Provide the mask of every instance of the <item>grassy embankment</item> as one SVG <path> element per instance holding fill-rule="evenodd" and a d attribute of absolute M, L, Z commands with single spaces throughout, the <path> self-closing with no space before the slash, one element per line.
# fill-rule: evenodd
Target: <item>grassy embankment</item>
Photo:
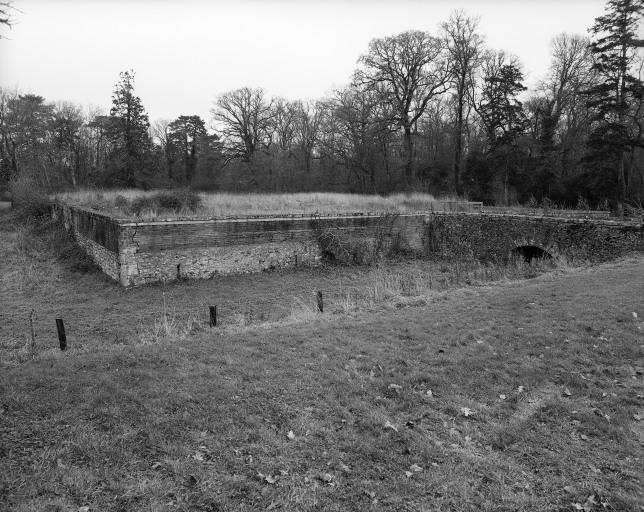
<path fill-rule="evenodd" d="M 18 511 L 57 510 L 274 510 L 643 510 L 644 504 L 642 389 L 644 261 L 640 256 L 597 267 L 542 274 L 530 281 L 510 280 L 499 270 L 497 283 L 462 288 L 467 282 L 482 284 L 495 270 L 478 267 L 477 276 L 442 262 L 393 263 L 386 268 L 357 269 L 348 267 L 267 274 L 122 290 L 96 273 L 80 273 L 50 250 L 52 235 L 34 235 L 6 221 L 0 224 L 2 369 L 0 375 L 0 508 Z M 178 310 L 194 308 L 198 326 L 168 336 L 159 309 L 165 297 L 167 317 L 187 327 Z M 24 349 L 30 309 L 36 309 L 37 351 L 33 361 Z M 70 351 L 56 351 L 54 317 L 67 318 Z M 204 328 L 206 304 L 221 303 L 224 325 L 218 329 Z M 312 291 L 323 288 L 329 307 L 323 316 L 312 312 Z M 157 320 L 162 336 L 144 337 Z"/>
<path fill-rule="evenodd" d="M 182 191 L 89 190 L 56 194 L 54 197 L 64 203 L 101 210 L 116 216 L 131 217 L 135 216 L 147 220 L 152 220 L 166 215 L 175 208 L 164 208 L 157 203 L 145 201 L 160 195 L 166 196 L 171 207 L 174 198 L 178 199 L 179 208 L 172 212 L 174 216 L 185 217 L 200 216 L 222 218 L 267 215 L 314 214 L 324 215 L 342 213 L 405 213 L 430 210 L 437 208 L 441 200 L 453 201 L 448 198 L 439 200 L 428 194 L 398 194 L 385 197 L 380 196 L 336 193 L 251 194 L 217 193 L 197 193 Z"/>

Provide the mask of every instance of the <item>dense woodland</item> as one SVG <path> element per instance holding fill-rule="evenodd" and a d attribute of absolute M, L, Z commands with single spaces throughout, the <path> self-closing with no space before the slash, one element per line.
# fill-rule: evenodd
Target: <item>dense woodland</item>
<path fill-rule="evenodd" d="M 93 111 L 70 102 L 53 103 L 36 94 L 0 89 L 0 190 L 26 184 L 50 191 L 80 187 L 189 187 L 205 190 L 250 191 L 338 191 L 385 194 L 402 191 L 423 191 L 438 195 L 457 195 L 494 204 L 555 202 L 572 206 L 608 205 L 620 213 L 624 205 L 641 205 L 644 198 L 644 64 L 641 28 L 644 17 L 644 0 L 608 0 L 605 12 L 589 29 L 590 37 L 562 33 L 551 42 L 551 67 L 534 90 L 526 90 L 521 62 L 509 53 L 487 48 L 476 18 L 458 10 L 434 32 L 412 31 L 373 40 L 360 58 L 350 84 L 330 96 L 308 102 L 269 97 L 261 88 L 244 87 L 221 94 L 212 107 L 210 120 L 187 114 L 172 120 L 149 121 L 142 99 L 135 93 L 135 72 L 125 70 L 115 84 L 110 110 Z"/>

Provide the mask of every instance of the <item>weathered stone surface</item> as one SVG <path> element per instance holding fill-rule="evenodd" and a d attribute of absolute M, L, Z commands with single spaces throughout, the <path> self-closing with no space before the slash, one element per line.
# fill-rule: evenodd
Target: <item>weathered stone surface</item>
<path fill-rule="evenodd" d="M 337 235 L 338 239 L 349 238 L 358 241 L 376 242 L 384 247 L 395 245 L 413 253 L 444 257 L 470 257 L 496 261 L 505 260 L 515 248 L 525 246 L 537 247 L 554 256 L 560 255 L 597 261 L 609 259 L 632 251 L 644 251 L 644 226 L 601 220 L 579 220 L 568 218 L 453 212 L 429 212 L 425 214 L 391 215 L 355 215 L 332 217 L 293 217 L 186 221 L 134 222 L 114 219 L 97 212 L 56 204 L 53 208 L 53 216 L 62 220 L 67 228 L 72 230 L 80 246 L 85 249 L 105 273 L 125 286 L 182 278 L 209 278 L 219 274 L 245 273 L 303 265 L 314 265 L 321 260 L 322 250 L 318 242 L 322 234 Z"/>
<path fill-rule="evenodd" d="M 109 217 L 104 215 L 55 203 L 52 207 L 52 218 L 61 221 L 67 230 L 71 230 L 75 239 L 80 247 L 88 254 L 102 271 L 110 277 L 116 280 L 120 280 L 121 267 L 118 243 L 119 225 Z"/>
<path fill-rule="evenodd" d="M 584 259 L 592 261 L 604 261 L 634 251 L 644 251 L 644 226 L 640 224 L 630 224 L 604 220 L 580 220 L 568 218 L 538 217 L 519 215 L 477 214 L 457 214 L 447 215 L 438 213 L 426 218 L 428 252 L 445 257 L 465 256 L 492 261 L 502 261 L 508 258 L 512 250 L 524 246 L 533 246 L 542 249 L 553 256 L 562 255 L 572 258 Z"/>

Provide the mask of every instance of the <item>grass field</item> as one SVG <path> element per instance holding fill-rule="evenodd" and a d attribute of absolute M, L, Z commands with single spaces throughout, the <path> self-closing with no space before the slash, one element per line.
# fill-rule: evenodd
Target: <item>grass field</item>
<path fill-rule="evenodd" d="M 404 213 L 431 210 L 438 207 L 439 201 L 430 194 L 398 194 L 386 197 L 381 196 L 337 193 L 251 194 L 217 193 L 199 193 L 200 203 L 196 208 L 181 208 L 171 212 L 158 205 L 145 206 L 141 209 L 131 207 L 142 199 L 151 198 L 158 194 L 181 195 L 186 192 L 125 190 L 83 190 L 57 194 L 55 198 L 68 204 L 102 210 L 117 216 L 131 217 L 135 216 L 147 220 L 152 220 L 171 213 L 180 217 L 202 216 L 207 217 L 236 217 L 266 215 L 305 214 L 317 214 L 324 215 L 342 213 Z"/>
<path fill-rule="evenodd" d="M 447 263 L 393 262 L 383 268 L 334 267 L 286 273 L 272 273 L 122 290 L 74 259 L 60 261 L 47 232 L 35 235 L 5 218 L 0 223 L 2 274 L 0 293 L 0 509 L 16 511 L 133 511 L 313 510 L 476 511 L 644 510 L 644 396 L 642 359 L 644 355 L 644 257 L 633 257 L 597 267 L 561 270 L 458 268 Z M 56 350 L 55 317 L 66 318 L 70 350 Z M 31 308 L 36 311 L 37 350 L 34 360 L 26 349 Z M 206 304 L 221 303 L 222 327 L 206 328 Z M 322 288 L 329 305 L 324 314 L 313 313 L 313 292 Z"/>

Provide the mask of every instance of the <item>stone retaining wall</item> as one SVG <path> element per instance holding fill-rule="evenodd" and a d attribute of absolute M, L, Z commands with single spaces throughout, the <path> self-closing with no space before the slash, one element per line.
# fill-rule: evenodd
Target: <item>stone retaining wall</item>
<path fill-rule="evenodd" d="M 121 230 L 119 224 L 108 216 L 95 212 L 58 204 L 53 204 L 52 209 L 52 217 L 61 221 L 67 230 L 71 230 L 75 239 L 80 247 L 87 253 L 104 273 L 116 280 L 120 280 L 120 274 L 119 235 Z"/>
<path fill-rule="evenodd" d="M 247 273 L 317 263 L 321 260 L 322 250 L 317 240 L 323 232 L 372 240 L 377 237 L 385 238 L 389 244 L 395 238 L 401 238 L 409 249 L 423 252 L 424 215 L 397 215 L 385 216 L 360 216 L 322 217 L 290 217 L 253 219 L 120 223 L 122 233 L 120 238 L 121 266 L 120 281 L 125 286 L 186 277 L 193 278 L 207 278 L 219 274 Z"/>
<path fill-rule="evenodd" d="M 444 257 L 466 256 L 491 261 L 505 261 L 514 249 L 527 246 L 540 248 L 553 256 L 559 255 L 593 261 L 605 261 L 635 251 L 644 251 L 644 225 L 603 220 L 596 220 L 544 217 L 520 215 L 480 214 L 456 214 L 446 215 L 437 213 L 428 218 L 427 225 L 428 252 Z"/>
<path fill-rule="evenodd" d="M 112 218 L 98 212 L 56 204 L 53 208 L 53 216 L 62 220 L 67 228 L 72 230 L 79 244 L 106 274 L 126 286 L 183 278 L 209 278 L 219 274 L 246 273 L 319 263 L 323 255 L 322 239 L 364 241 L 384 248 L 395 244 L 407 252 L 440 257 L 471 257 L 502 262 L 519 246 L 537 247 L 551 254 L 598 261 L 602 261 L 633 251 L 644 251 L 644 226 L 603 220 L 586 220 L 537 216 L 450 212 L 431 212 L 414 214 L 274 217 L 247 219 L 172 220 L 149 222 L 135 222 Z"/>
<path fill-rule="evenodd" d="M 397 243 L 412 251 L 423 252 L 426 245 L 424 237 L 426 215 L 349 215 L 329 217 L 310 216 L 274 217 L 247 219 L 172 220 L 151 222 L 132 222 L 121 219 L 115 219 L 94 211 L 63 205 L 54 205 L 52 215 L 62 221 L 67 229 L 72 231 L 78 243 L 94 260 L 105 273 L 125 286 L 183 278 L 209 278 L 219 274 L 246 273 L 304 265 L 315 265 L 321 261 L 323 251 L 318 241 L 321 234 L 328 234 L 372 241 L 379 237 L 383 245 Z"/>

